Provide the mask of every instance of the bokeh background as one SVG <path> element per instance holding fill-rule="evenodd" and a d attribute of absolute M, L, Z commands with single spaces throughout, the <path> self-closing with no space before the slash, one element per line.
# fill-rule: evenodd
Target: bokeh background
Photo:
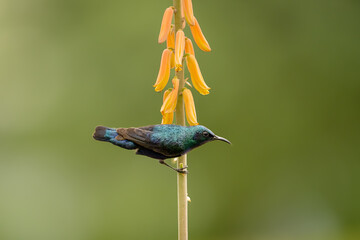
<path fill-rule="evenodd" d="M 200 123 L 232 141 L 232 146 L 219 142 L 210 143 L 189 153 L 189 194 L 192 200 L 189 206 L 189 223 L 190 239 L 207 240 L 360 240 L 360 46 L 360 2 L 353 0 L 298 0 L 229 0 L 217 1 L 193 0 L 194 11 L 213 51 L 205 54 L 196 48 L 196 55 L 206 81 L 212 88 L 210 96 L 202 96 L 193 91 Z M 164 9 L 173 3 L 168 0 L 151 1 L 85 0 L 0 0 L 0 240 L 60 240 L 177 239 L 176 174 L 152 160 L 92 139 L 91 135 L 96 125 L 119 127 L 141 126 L 160 123 L 161 94 L 154 92 L 152 85 L 156 79 L 161 53 L 165 45 L 156 44 Z M 187 26 L 185 34 L 191 35 Z"/>

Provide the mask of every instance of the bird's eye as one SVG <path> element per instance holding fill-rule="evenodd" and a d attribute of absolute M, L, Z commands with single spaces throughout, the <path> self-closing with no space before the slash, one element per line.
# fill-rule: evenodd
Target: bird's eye
<path fill-rule="evenodd" d="M 204 138 L 205 136 L 205 138 L 209 137 L 209 133 L 206 131 L 205 130 L 202 134 Z"/>

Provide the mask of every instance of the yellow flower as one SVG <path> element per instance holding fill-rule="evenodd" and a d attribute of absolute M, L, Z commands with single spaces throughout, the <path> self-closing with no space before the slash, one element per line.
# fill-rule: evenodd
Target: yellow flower
<path fill-rule="evenodd" d="M 153 86 L 155 87 L 155 91 L 158 92 L 162 90 L 166 85 L 169 79 L 170 73 L 170 63 L 172 51 L 168 49 L 165 49 L 162 54 L 161 60 L 160 67 L 158 74 L 156 83 Z"/>
<path fill-rule="evenodd" d="M 171 25 L 171 26 L 167 39 L 167 48 L 175 49 L 175 33 L 174 29 L 175 29 L 174 25 Z"/>
<path fill-rule="evenodd" d="M 159 43 L 163 43 L 167 38 L 170 30 L 172 18 L 173 16 L 173 11 L 174 13 L 173 7 L 168 7 L 165 11 L 163 17 L 161 25 L 160 33 L 159 34 L 158 41 Z"/>
<path fill-rule="evenodd" d="M 186 23 L 184 15 L 184 7 L 182 6 L 184 6 L 182 2 L 181 13 L 181 18 L 182 24 L 182 28 L 183 30 L 186 26 Z"/>
<path fill-rule="evenodd" d="M 166 114 L 163 115 L 161 124 L 171 124 L 173 123 L 174 113 L 174 112 Z"/>
<path fill-rule="evenodd" d="M 207 41 L 202 32 L 198 22 L 194 16 L 195 22 L 196 23 L 192 26 L 190 26 L 190 29 L 194 39 L 196 43 L 200 49 L 207 52 L 211 51 L 211 49 Z"/>
<path fill-rule="evenodd" d="M 175 71 L 181 71 L 182 69 L 182 60 L 184 52 L 185 44 L 185 36 L 183 31 L 182 30 L 178 30 L 176 34 L 175 47 Z"/>
<path fill-rule="evenodd" d="M 163 101 L 164 103 L 167 97 L 168 97 L 171 92 L 172 89 L 169 89 L 165 91 L 163 95 Z"/>
<path fill-rule="evenodd" d="M 198 64 L 196 59 L 194 55 L 187 55 L 186 59 L 187 65 L 189 71 L 191 76 L 192 82 L 195 88 L 200 94 L 205 95 L 209 94 L 209 91 L 207 91 L 211 88 L 207 86 L 204 80 L 202 75 Z"/>
<path fill-rule="evenodd" d="M 160 111 L 162 114 L 162 115 L 174 112 L 176 107 L 177 101 L 178 92 L 179 86 L 179 79 L 175 76 L 172 81 L 173 85 L 173 89 L 172 89 L 171 93 L 167 94 L 167 95 L 160 110 Z"/>
<path fill-rule="evenodd" d="M 190 0 L 182 0 L 182 5 L 184 10 L 185 18 L 188 24 L 191 26 L 195 25 L 195 18 L 193 12 L 192 1 Z"/>
<path fill-rule="evenodd" d="M 183 96 L 185 105 L 186 117 L 189 124 L 189 125 L 193 126 L 194 125 L 198 125 L 199 123 L 197 121 L 196 113 L 194 101 L 191 91 L 189 89 L 185 88 L 183 91 Z"/>
<path fill-rule="evenodd" d="M 164 113 L 162 117 L 162 121 L 161 124 L 172 124 L 174 116 L 174 112 L 170 112 L 172 113 Z M 171 92 L 171 90 L 169 89 L 165 91 L 163 97 L 163 101 L 164 103 L 166 99 Z"/>
<path fill-rule="evenodd" d="M 173 52 L 175 48 L 175 26 L 173 25 L 171 25 L 171 29 L 168 36 L 167 41 L 167 48 L 172 50 L 172 52 L 170 62 L 170 67 L 171 69 L 175 67 L 175 54 Z"/>
<path fill-rule="evenodd" d="M 175 55 L 173 51 L 171 54 L 170 65 L 170 67 L 171 69 L 175 67 Z"/>
<path fill-rule="evenodd" d="M 185 53 L 194 55 L 195 57 L 195 54 L 192 42 L 191 41 L 189 38 L 185 38 Z"/>

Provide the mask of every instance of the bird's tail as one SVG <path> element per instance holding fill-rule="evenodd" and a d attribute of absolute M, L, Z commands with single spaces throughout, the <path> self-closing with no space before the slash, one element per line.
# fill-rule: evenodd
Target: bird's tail
<path fill-rule="evenodd" d="M 125 139 L 121 140 L 117 139 L 116 136 L 118 136 L 116 129 L 102 126 L 97 126 L 93 135 L 93 138 L 96 140 L 102 141 L 109 142 L 117 146 L 130 150 L 140 147 L 133 142 Z"/>
<path fill-rule="evenodd" d="M 116 131 L 116 129 L 106 127 L 102 126 L 97 126 L 93 135 L 93 137 L 95 140 L 104 141 L 109 141 L 114 138 L 118 135 Z"/>

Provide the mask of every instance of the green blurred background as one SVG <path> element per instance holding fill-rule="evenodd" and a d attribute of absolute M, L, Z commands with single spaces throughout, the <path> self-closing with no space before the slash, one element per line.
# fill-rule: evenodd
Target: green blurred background
<path fill-rule="evenodd" d="M 210 54 L 196 48 L 196 55 L 207 84 L 212 87 L 210 96 L 202 96 L 193 91 L 200 123 L 232 141 L 232 147 L 220 142 L 209 143 L 189 154 L 189 194 L 192 200 L 189 206 L 189 239 L 208 240 L 349 240 L 360 239 L 360 46 L 360 2 L 355 0 L 297 0 L 250 0 L 217 1 L 193 0 L 194 12 L 213 50 Z M 0 0 L 0 240 L 60 240 L 177 239 L 176 174 L 152 160 L 107 144 L 94 141 L 91 137 L 95 125 L 118 127 L 141 126 L 160 123 L 162 95 L 154 92 L 152 85 L 155 81 L 164 44 L 157 44 L 162 14 L 172 1 L 60 0 Z M 185 33 L 190 36 L 188 26 Z"/>

